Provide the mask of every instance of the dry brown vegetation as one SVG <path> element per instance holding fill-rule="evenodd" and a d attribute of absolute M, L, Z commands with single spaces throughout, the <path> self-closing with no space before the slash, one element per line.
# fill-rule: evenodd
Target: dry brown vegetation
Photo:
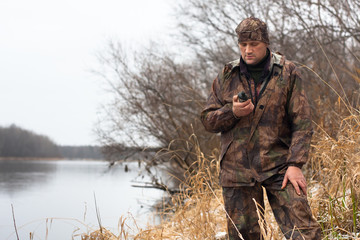
<path fill-rule="evenodd" d="M 351 233 L 360 233 L 360 213 L 359 209 L 360 199 L 360 150 L 359 146 L 360 142 L 360 122 L 359 112 L 355 112 L 354 114 L 342 119 L 340 123 L 338 133 L 336 137 L 332 137 L 323 130 L 319 130 L 316 135 L 314 141 L 314 153 L 309 165 L 313 174 L 311 184 L 312 188 L 310 192 L 311 194 L 312 207 L 322 226 L 325 234 L 335 237 L 336 235 L 351 236 Z"/>

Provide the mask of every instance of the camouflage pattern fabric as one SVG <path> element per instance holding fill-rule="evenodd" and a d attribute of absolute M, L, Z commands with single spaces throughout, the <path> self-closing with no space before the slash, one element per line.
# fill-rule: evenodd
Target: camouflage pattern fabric
<path fill-rule="evenodd" d="M 260 41 L 264 42 L 268 44 L 270 43 L 269 40 L 267 28 L 267 25 L 259 19 L 254 17 L 250 17 L 245 19 L 239 24 L 235 30 L 237 34 L 238 38 L 238 42 L 251 41 Z"/>
<path fill-rule="evenodd" d="M 285 173 L 288 166 L 297 166 L 301 168 L 307 161 L 312 132 L 310 108 L 305 94 L 300 74 L 292 62 L 285 60 L 284 56 L 271 52 L 266 71 L 269 75 L 262 84 L 258 84 L 257 88 L 241 66 L 243 61 L 237 60 L 226 64 L 213 83 L 211 93 L 201 114 L 202 123 L 209 132 L 221 133 L 220 176 L 220 183 L 224 187 L 254 186 L 255 182 L 262 182 L 275 175 Z M 240 118 L 235 118 L 232 111 L 232 97 L 242 91 L 252 98 L 255 108 L 253 113 Z"/>
<path fill-rule="evenodd" d="M 257 240 L 261 239 L 261 234 L 257 216 L 255 203 L 253 199 L 264 208 L 262 185 L 265 188 L 267 196 L 275 217 L 279 226 L 287 239 L 298 240 L 321 240 L 321 230 L 319 225 L 313 217 L 305 195 L 298 196 L 292 184 L 288 184 L 284 190 L 281 190 L 281 185 L 284 175 L 277 175 L 274 179 L 269 179 L 262 184 L 258 183 L 254 187 L 223 188 L 223 195 L 225 204 L 225 208 L 229 215 L 232 221 L 228 218 L 228 234 L 230 240 L 238 240 L 242 239 L 238 235 L 238 230 L 245 240 Z"/>

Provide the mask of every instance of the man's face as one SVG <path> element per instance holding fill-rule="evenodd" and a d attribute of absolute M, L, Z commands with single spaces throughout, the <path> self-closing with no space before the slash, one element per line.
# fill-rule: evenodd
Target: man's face
<path fill-rule="evenodd" d="M 268 45 L 265 43 L 261 41 L 243 41 L 245 42 L 240 42 L 239 45 L 242 57 L 246 64 L 253 65 L 254 65 L 260 62 L 266 55 Z"/>

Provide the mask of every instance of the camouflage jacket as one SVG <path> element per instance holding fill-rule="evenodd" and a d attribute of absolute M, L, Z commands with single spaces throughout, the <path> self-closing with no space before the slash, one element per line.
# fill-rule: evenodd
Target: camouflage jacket
<path fill-rule="evenodd" d="M 271 53 L 264 72 L 268 73 L 264 81 L 255 88 L 254 83 L 247 71 L 243 61 L 239 59 L 226 64 L 213 83 L 211 93 L 201 114 L 201 120 L 206 130 L 216 133 L 221 133 L 220 176 L 220 182 L 223 187 L 250 186 L 254 185 L 255 181 L 261 182 L 277 174 L 284 174 L 287 168 L 291 165 L 301 167 L 307 161 L 312 133 L 310 108 L 303 87 L 303 82 L 296 66 L 278 53 Z M 255 106 L 253 113 L 240 118 L 235 118 L 232 111 L 232 97 L 243 90 L 251 98 Z"/>

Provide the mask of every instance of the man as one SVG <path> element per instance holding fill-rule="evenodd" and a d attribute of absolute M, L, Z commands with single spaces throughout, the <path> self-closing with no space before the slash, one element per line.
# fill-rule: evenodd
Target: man
<path fill-rule="evenodd" d="M 297 68 L 292 62 L 286 60 L 281 54 L 270 51 L 268 34 L 266 24 L 257 18 L 251 17 L 242 21 L 236 28 L 241 55 L 240 59 L 226 64 L 213 83 L 211 92 L 204 109 L 201 114 L 201 119 L 207 131 L 216 133 L 221 132 L 220 181 L 223 188 L 223 194 L 225 207 L 231 219 L 228 218 L 228 231 L 230 239 L 239 239 L 239 232 L 245 240 L 260 239 L 261 234 L 254 200 L 259 204 L 263 205 L 263 186 L 265 190 L 276 219 L 282 231 L 287 239 L 321 239 L 321 231 L 319 225 L 313 217 L 306 196 L 306 181 L 300 168 L 307 160 L 312 132 L 310 108 L 304 92 L 302 80 Z M 238 95 L 242 91 L 250 98 L 242 102 Z"/>

